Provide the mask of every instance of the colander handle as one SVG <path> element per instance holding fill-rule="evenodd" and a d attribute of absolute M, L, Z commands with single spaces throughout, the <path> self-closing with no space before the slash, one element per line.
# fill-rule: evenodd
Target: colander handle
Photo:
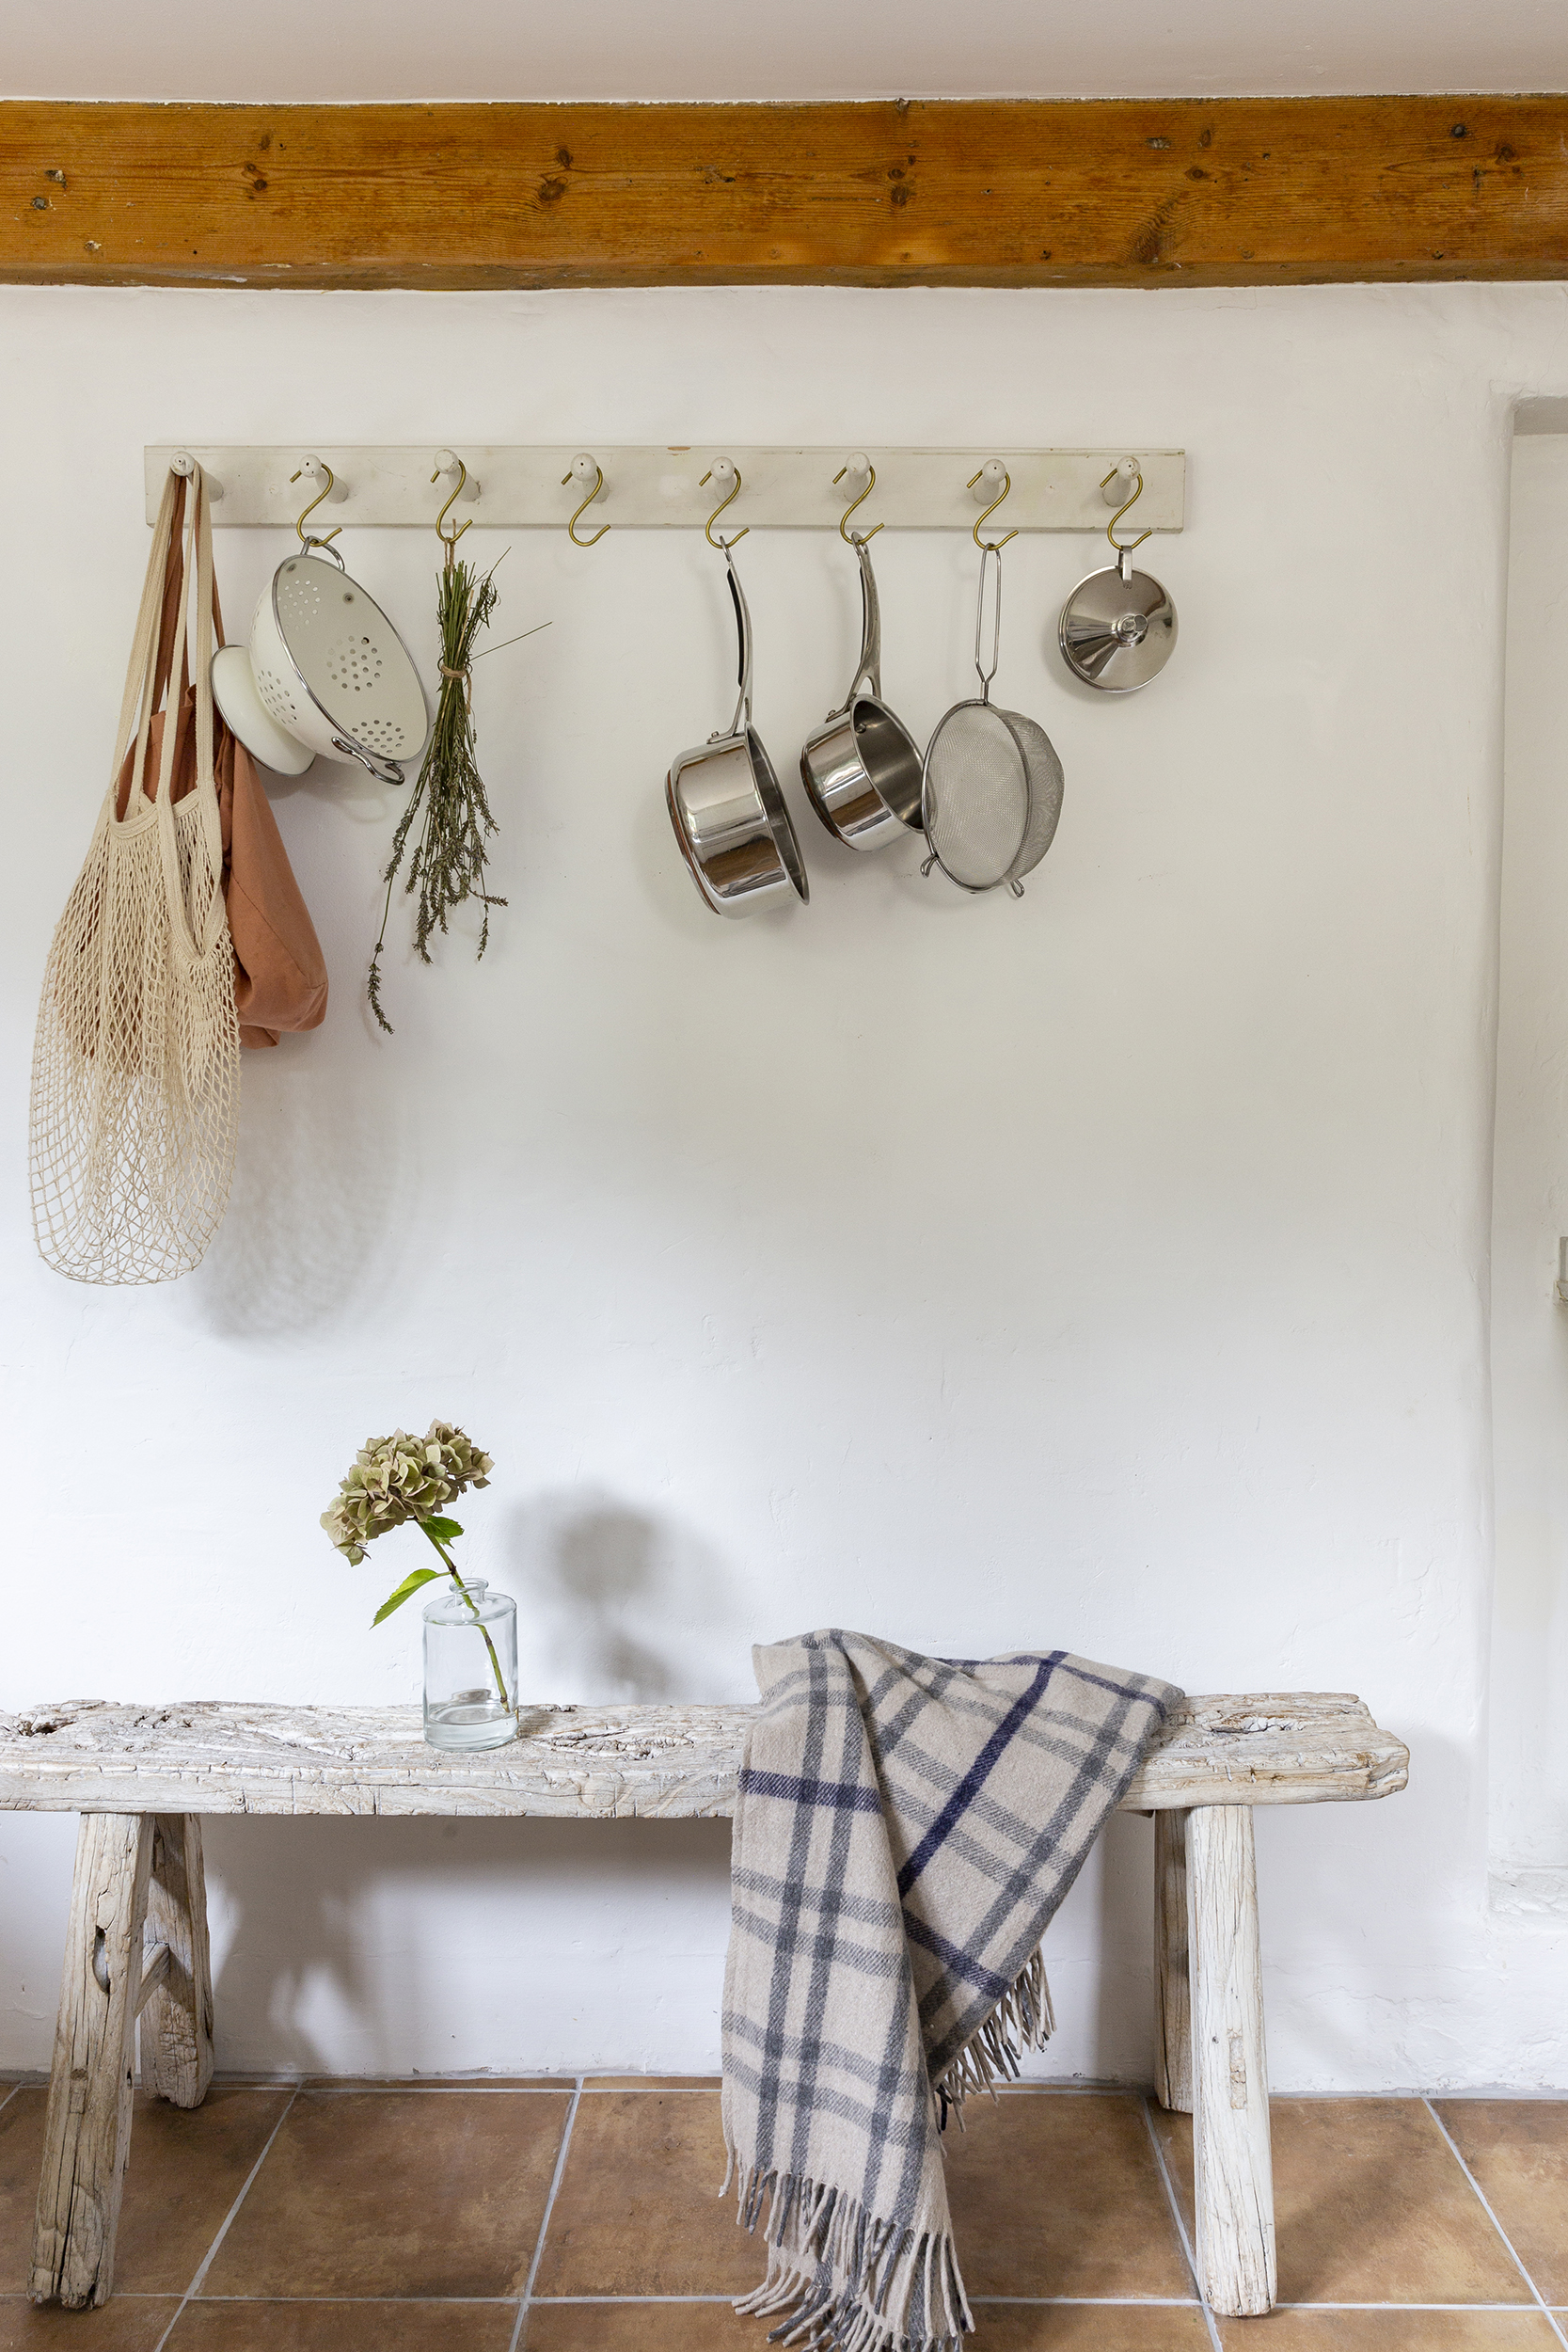
<path fill-rule="evenodd" d="M 728 544 L 724 548 L 728 582 L 736 615 L 738 639 L 737 678 L 739 692 L 735 713 L 728 731 L 732 737 L 750 729 L 752 722 L 752 633 L 749 612 Z"/>
<path fill-rule="evenodd" d="M 401 786 L 406 781 L 401 763 L 388 759 L 382 759 L 344 738 L 333 736 L 333 747 L 345 757 L 358 761 L 377 782 Z"/>

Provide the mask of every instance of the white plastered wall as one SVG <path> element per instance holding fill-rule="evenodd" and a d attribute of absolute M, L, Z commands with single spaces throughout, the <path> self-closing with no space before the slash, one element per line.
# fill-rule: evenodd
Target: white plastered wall
<path fill-rule="evenodd" d="M 1492 1902 L 1521 1918 L 1568 1920 L 1568 1304 L 1558 1296 L 1559 1244 L 1568 1232 L 1568 969 L 1563 921 L 1568 875 L 1568 665 L 1563 660 L 1568 602 L 1568 439 L 1559 402 L 1523 408 L 1521 425 L 1547 422 L 1546 433 L 1520 432 L 1514 446 L 1511 520 L 1492 1297 L 1497 1548 L 1490 1754 Z"/>
<path fill-rule="evenodd" d="M 0 582 L 9 917 L 0 933 L 6 1134 L 1 1268 L 10 1469 L 0 1705 L 63 1693 L 394 1700 L 416 1691 L 418 1617 L 367 1623 L 406 1560 L 393 1541 L 351 1571 L 327 1549 L 315 1518 L 366 1434 L 451 1414 L 497 1455 L 496 1484 L 466 1512 L 471 1565 L 518 1597 L 527 1690 L 546 1696 L 745 1694 L 751 1641 L 839 1621 L 951 1653 L 1057 1643 L 1204 1688 L 1354 1688 L 1412 1744 L 1412 1788 L 1394 1803 L 1271 1817 L 1259 1831 L 1273 2072 L 1281 2088 L 1568 2082 L 1561 1931 L 1488 1913 L 1485 1702 L 1492 1579 L 1487 1299 L 1509 447 L 1516 399 L 1568 389 L 1562 290 L 1460 288 L 1163 294 L 712 292 L 486 297 L 11 291 L 0 296 L 11 559 Z M 728 713 L 731 650 L 721 565 L 696 538 L 616 533 L 591 552 L 516 533 L 495 633 L 554 625 L 479 673 L 476 706 L 508 907 L 477 970 L 462 922 L 428 971 L 390 959 L 391 1041 L 367 1025 L 359 992 L 397 795 L 325 766 L 276 798 L 334 977 L 325 1028 L 246 1064 L 240 1172 L 227 1226 L 197 1276 L 150 1294 L 73 1290 L 33 1255 L 23 1180 L 27 1053 L 42 957 L 101 792 L 146 541 L 139 452 L 150 440 L 691 440 L 1186 446 L 1190 530 L 1144 550 L 1178 598 L 1183 635 L 1166 676 L 1125 705 L 1071 687 L 1053 648 L 1058 602 L 1100 555 L 1084 540 L 1022 538 L 1008 549 L 1001 693 L 1049 726 L 1068 769 L 1061 834 L 1023 903 L 970 901 L 918 875 L 914 843 L 874 865 L 830 846 L 791 787 L 814 881 L 809 911 L 724 927 L 701 910 L 667 834 L 663 769 Z M 727 1888 L 725 1826 L 229 1821 L 213 1828 L 221 2062 L 359 2069 L 713 2064 Z M 1147 2075 L 1149 1826 L 1119 1820 L 1052 1933 L 1056 2075 Z M 738 553 L 757 628 L 757 719 L 783 772 L 847 675 L 859 598 L 836 540 L 757 532 Z M 888 694 L 920 733 L 968 686 L 975 555 L 966 540 L 880 537 Z M 0 1820 L 0 2064 L 46 2062 L 69 1870 L 69 1822 Z M 429 659 L 435 540 L 345 535 L 345 552 Z M 220 534 L 226 604 L 240 624 L 283 541 Z"/>

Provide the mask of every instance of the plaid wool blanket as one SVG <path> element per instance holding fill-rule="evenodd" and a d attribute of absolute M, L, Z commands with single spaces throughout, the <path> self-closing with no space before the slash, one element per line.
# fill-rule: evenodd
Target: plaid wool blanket
<path fill-rule="evenodd" d="M 769 2254 L 766 2280 L 737 2309 L 779 2320 L 770 2339 L 829 2352 L 956 2352 L 972 2321 L 953 2244 L 940 2131 L 948 2105 L 1017 2071 L 1020 2051 L 1042 2044 L 1053 2026 L 1039 1940 L 1179 1690 L 1057 1651 L 972 1662 L 937 1660 L 855 1633 L 828 1630 L 753 1651 L 762 1702 L 748 1740 L 734 1820 L 731 1931 L 723 2002 L 723 2126 L 743 2225 L 762 2228 Z"/>

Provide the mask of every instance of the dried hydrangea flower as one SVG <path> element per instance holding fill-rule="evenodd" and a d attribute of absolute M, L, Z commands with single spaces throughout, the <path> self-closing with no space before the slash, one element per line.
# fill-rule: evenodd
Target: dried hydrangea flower
<path fill-rule="evenodd" d="M 438 1554 L 441 1568 L 415 1568 L 382 1604 L 372 1623 L 378 1626 L 417 1591 L 445 1572 L 474 1615 L 504 1709 L 514 1711 L 497 1653 L 449 1547 L 463 1533 L 459 1523 L 442 1515 L 444 1507 L 468 1489 L 485 1487 L 494 1462 L 456 1425 L 435 1420 L 422 1440 L 401 1429 L 363 1446 L 321 1522 L 332 1542 L 354 1565 L 364 1560 L 368 1543 L 404 1524 L 416 1524 Z"/>
<path fill-rule="evenodd" d="M 365 1558 L 367 1544 L 400 1525 L 432 1518 L 470 1486 L 485 1487 L 493 1463 L 459 1427 L 435 1420 L 422 1440 L 400 1430 L 362 1446 L 333 1503 L 320 1519 L 333 1544 L 356 1565 Z"/>

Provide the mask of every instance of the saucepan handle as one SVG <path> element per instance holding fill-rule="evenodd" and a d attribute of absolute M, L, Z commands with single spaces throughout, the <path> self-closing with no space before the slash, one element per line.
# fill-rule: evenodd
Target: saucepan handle
<path fill-rule="evenodd" d="M 866 539 L 857 532 L 849 534 L 859 559 L 863 597 L 863 635 L 857 664 L 843 703 L 827 715 L 833 720 L 848 712 L 859 696 L 866 694 L 880 702 L 880 628 L 879 601 Z"/>
<path fill-rule="evenodd" d="M 880 626 L 879 600 L 866 539 L 855 533 L 855 544 L 861 570 L 863 596 L 863 638 L 858 666 L 844 706 L 847 709 L 861 694 L 866 693 L 879 702 L 881 697 L 880 664 Z"/>
<path fill-rule="evenodd" d="M 738 640 L 737 680 L 739 691 L 736 711 L 728 732 L 734 737 L 750 728 L 752 721 L 752 633 L 749 611 L 729 548 L 724 548 L 729 587 L 735 610 Z"/>

